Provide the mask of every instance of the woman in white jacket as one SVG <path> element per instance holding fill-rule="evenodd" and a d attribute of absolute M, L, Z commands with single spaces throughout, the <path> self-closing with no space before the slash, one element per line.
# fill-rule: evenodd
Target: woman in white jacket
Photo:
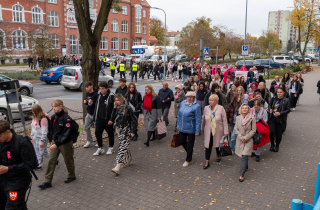
<path fill-rule="evenodd" d="M 31 137 L 33 141 L 38 162 L 38 166 L 37 170 L 41 170 L 42 169 L 43 157 L 49 157 L 47 150 L 47 146 L 48 140 L 47 136 L 48 130 L 48 121 L 46 117 L 48 116 L 42 109 L 40 105 L 37 104 L 32 107 L 33 121 L 32 119 L 31 130 Z"/>

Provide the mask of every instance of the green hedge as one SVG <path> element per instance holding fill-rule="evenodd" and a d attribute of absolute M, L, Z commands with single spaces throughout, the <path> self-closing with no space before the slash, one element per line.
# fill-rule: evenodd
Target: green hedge
<path fill-rule="evenodd" d="M 40 72 L 42 71 L 22 71 L 18 72 L 11 72 L 13 73 L 9 72 L 1 73 L 1 74 L 9 77 L 13 79 L 24 80 L 39 80 Z"/>

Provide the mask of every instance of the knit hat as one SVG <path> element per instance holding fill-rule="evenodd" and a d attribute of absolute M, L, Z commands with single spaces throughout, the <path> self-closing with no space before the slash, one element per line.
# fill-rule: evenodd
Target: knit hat
<path fill-rule="evenodd" d="M 181 91 L 182 87 L 181 89 L 181 84 L 180 84 L 176 86 L 175 89 L 179 88 Z"/>
<path fill-rule="evenodd" d="M 246 67 L 245 63 L 244 65 L 243 63 L 243 67 Z"/>
<path fill-rule="evenodd" d="M 196 97 L 196 93 L 191 91 L 189 91 L 186 95 L 186 97 L 192 96 L 190 97 Z"/>

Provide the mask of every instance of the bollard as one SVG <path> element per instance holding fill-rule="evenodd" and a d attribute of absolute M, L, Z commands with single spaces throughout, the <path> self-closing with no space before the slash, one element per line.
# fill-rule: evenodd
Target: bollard
<path fill-rule="evenodd" d="M 293 199 L 292 202 L 291 206 L 291 210 L 303 210 L 303 204 L 302 200 L 298 199 Z"/>

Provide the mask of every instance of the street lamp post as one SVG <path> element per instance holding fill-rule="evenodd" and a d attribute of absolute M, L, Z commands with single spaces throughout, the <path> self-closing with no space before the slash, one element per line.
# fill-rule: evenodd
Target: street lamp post
<path fill-rule="evenodd" d="M 165 33 L 164 46 L 165 50 L 164 55 L 164 76 L 163 80 L 166 80 L 166 70 L 167 72 L 166 65 L 167 54 L 166 47 L 166 35 L 167 31 L 166 26 L 166 13 L 163 9 L 156 7 L 150 7 L 153 9 L 162 10 L 164 12 L 165 16 Z"/>
<path fill-rule="evenodd" d="M 247 14 L 248 0 L 246 0 L 246 9 L 245 24 L 245 34 L 244 45 L 246 45 L 246 40 L 247 26 Z M 244 65 L 245 63 L 245 56 L 243 56 L 244 60 Z"/>

